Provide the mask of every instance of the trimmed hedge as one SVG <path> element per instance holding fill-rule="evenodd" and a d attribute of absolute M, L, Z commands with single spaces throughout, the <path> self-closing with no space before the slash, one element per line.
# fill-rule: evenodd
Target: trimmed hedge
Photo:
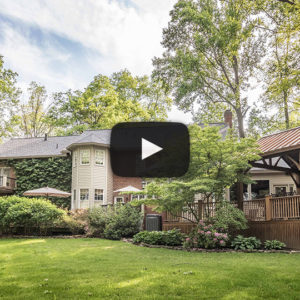
<path fill-rule="evenodd" d="M 56 206 L 49 201 L 45 199 L 28 198 L 15 196 L 9 196 L 7 197 L 0 197 L 0 225 L 2 232 L 6 233 L 10 233 L 18 228 L 23 228 L 24 234 L 28 233 L 37 232 L 41 233 L 47 231 L 47 229 L 54 226 L 55 222 L 61 219 L 65 215 L 65 211 L 56 207 Z"/>
<path fill-rule="evenodd" d="M 144 243 L 154 245 L 178 246 L 182 246 L 185 236 L 177 229 L 171 229 L 173 230 L 165 231 L 143 231 L 136 234 L 133 238 L 133 242 L 137 244 L 140 243 Z"/>

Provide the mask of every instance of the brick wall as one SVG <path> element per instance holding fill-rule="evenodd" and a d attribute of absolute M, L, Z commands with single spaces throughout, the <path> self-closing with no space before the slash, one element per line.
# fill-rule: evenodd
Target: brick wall
<path fill-rule="evenodd" d="M 113 176 L 113 191 L 123 188 L 127 186 L 132 186 L 139 189 L 142 189 L 142 178 L 138 177 L 121 177 L 114 175 Z M 126 195 L 122 195 L 124 198 L 125 202 L 126 202 L 130 201 L 129 197 Z M 119 193 L 114 192 L 113 195 L 113 197 L 117 196 Z"/>

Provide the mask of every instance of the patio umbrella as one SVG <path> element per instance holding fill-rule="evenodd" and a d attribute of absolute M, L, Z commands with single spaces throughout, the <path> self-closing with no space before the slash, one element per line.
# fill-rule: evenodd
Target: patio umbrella
<path fill-rule="evenodd" d="M 128 186 L 114 191 L 115 192 L 130 192 L 128 193 L 133 192 L 140 192 L 141 190 L 132 186 Z"/>
<path fill-rule="evenodd" d="M 114 191 L 114 192 L 118 192 L 125 193 L 128 195 L 128 198 L 130 194 L 134 192 L 138 192 L 143 191 L 130 185 L 125 187 Z"/>
<path fill-rule="evenodd" d="M 44 187 L 42 188 L 31 190 L 29 190 L 23 193 L 23 195 L 28 196 L 44 196 L 48 198 L 49 196 L 52 197 L 61 197 L 65 198 L 71 196 L 71 193 L 65 192 L 54 188 L 48 187 Z"/>

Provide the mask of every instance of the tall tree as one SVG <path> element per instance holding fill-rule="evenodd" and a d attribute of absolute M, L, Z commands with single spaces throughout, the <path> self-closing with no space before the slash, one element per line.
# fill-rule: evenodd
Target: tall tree
<path fill-rule="evenodd" d="M 284 1 L 272 0 L 270 1 L 258 1 L 258 6 L 264 15 L 264 25 L 269 35 L 269 51 L 265 65 L 264 73 L 264 77 L 266 85 L 266 89 L 264 103 L 265 108 L 275 107 L 277 110 L 278 121 L 283 120 L 286 130 L 294 125 L 291 121 L 291 114 L 300 102 L 299 94 L 300 88 L 300 41 L 299 37 L 300 23 L 300 1 Z"/>
<path fill-rule="evenodd" d="M 27 137 L 37 137 L 42 135 L 46 133 L 50 133 L 52 131 L 52 127 L 45 108 L 45 106 L 47 99 L 47 93 L 45 87 L 37 84 L 36 82 L 31 82 L 28 89 L 29 95 L 29 99 L 27 103 L 21 105 L 20 124 L 20 131 Z"/>
<path fill-rule="evenodd" d="M 3 56 L 0 56 L 0 139 L 13 135 L 15 126 L 17 121 L 16 114 L 19 102 L 20 89 L 17 88 L 16 83 L 17 73 L 16 73 L 9 69 L 4 68 L 4 63 Z"/>
<path fill-rule="evenodd" d="M 110 128 L 119 122 L 130 121 L 139 121 L 162 120 L 166 118 L 167 112 L 171 105 L 171 101 L 158 83 L 151 82 L 147 76 L 140 77 L 134 76 L 127 70 L 115 73 L 110 77 L 98 74 L 83 92 L 79 91 L 62 93 L 56 94 L 50 111 L 51 117 L 55 122 L 58 128 L 62 128 L 63 131 L 68 133 L 81 132 L 87 129 L 101 129 Z"/>
<path fill-rule="evenodd" d="M 191 149 L 189 170 L 185 175 L 179 178 L 167 179 L 158 179 L 148 184 L 144 192 L 146 198 L 140 201 L 146 204 L 152 204 L 156 206 L 158 211 L 169 211 L 175 215 L 184 209 L 193 215 L 198 222 L 199 216 L 194 210 L 195 194 L 201 194 L 204 201 L 211 201 L 212 198 L 218 201 L 223 200 L 225 188 L 231 186 L 238 181 L 246 183 L 250 181 L 248 175 L 241 172 L 247 170 L 250 166 L 249 161 L 255 160 L 259 159 L 257 146 L 253 139 L 246 138 L 239 140 L 231 135 L 229 135 L 223 140 L 217 127 L 208 127 L 202 128 L 196 124 L 189 127 Z"/>
<path fill-rule="evenodd" d="M 216 0 L 178 0 L 170 14 L 172 18 L 167 27 L 163 32 L 163 40 L 162 44 L 166 50 L 161 58 L 154 58 L 155 69 L 153 74 L 155 78 L 160 78 L 164 83 L 166 87 L 172 90 L 177 104 L 186 111 L 190 110 L 195 102 L 202 105 L 206 103 L 222 103 L 233 110 L 237 119 L 239 136 L 245 138 L 244 119 L 249 108 L 247 98 L 242 94 L 249 88 L 249 81 L 253 75 L 263 54 L 263 40 L 256 26 L 259 22 L 251 1 L 231 0 L 226 1 Z"/>

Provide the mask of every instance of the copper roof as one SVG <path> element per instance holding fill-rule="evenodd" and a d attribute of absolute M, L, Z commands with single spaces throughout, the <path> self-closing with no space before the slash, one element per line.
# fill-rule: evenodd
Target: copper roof
<path fill-rule="evenodd" d="M 284 150 L 290 150 L 298 148 L 300 148 L 300 127 L 296 127 L 288 130 L 283 131 L 270 135 L 261 138 L 258 142 L 260 149 L 263 153 L 264 154 L 270 154 L 274 153 L 281 152 Z"/>

